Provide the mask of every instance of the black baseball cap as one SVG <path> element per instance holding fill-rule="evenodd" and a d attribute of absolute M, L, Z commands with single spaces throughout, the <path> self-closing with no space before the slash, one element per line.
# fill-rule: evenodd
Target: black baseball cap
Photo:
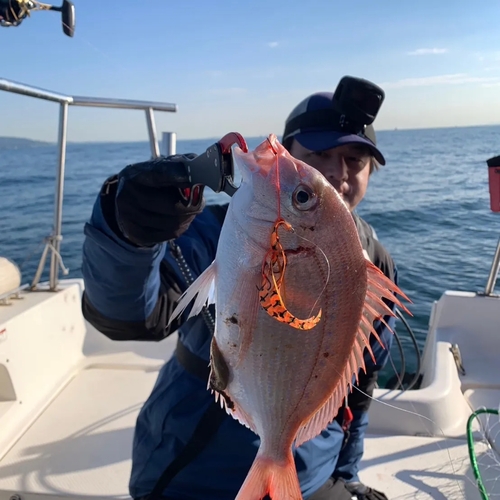
<path fill-rule="evenodd" d="M 375 131 L 371 124 L 365 127 L 363 131 L 356 134 L 351 132 L 341 131 L 338 120 L 334 120 L 334 112 L 332 108 L 333 92 L 319 92 L 311 95 L 302 101 L 292 110 L 285 123 L 285 130 L 283 135 L 282 142 L 293 137 L 304 147 L 313 151 L 322 151 L 348 144 L 362 144 L 368 146 L 373 156 L 381 165 L 385 165 L 385 158 L 377 147 Z"/>

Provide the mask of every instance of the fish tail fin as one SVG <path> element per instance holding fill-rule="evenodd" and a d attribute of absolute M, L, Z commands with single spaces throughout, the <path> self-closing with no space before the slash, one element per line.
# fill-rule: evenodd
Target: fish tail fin
<path fill-rule="evenodd" d="M 235 500 L 261 500 L 267 495 L 273 500 L 301 500 L 303 499 L 293 458 L 291 451 L 286 460 L 279 463 L 272 459 L 258 453 L 256 458 Z"/>

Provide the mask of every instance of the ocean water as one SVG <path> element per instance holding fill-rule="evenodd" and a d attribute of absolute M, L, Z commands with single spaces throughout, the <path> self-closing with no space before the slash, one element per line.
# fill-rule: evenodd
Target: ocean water
<path fill-rule="evenodd" d="M 490 213 L 486 160 L 500 153 L 500 127 L 473 127 L 467 128 L 385 131 L 378 132 L 378 142 L 388 163 L 372 176 L 367 195 L 358 208 L 359 213 L 375 228 L 380 240 L 391 253 L 398 266 L 401 287 L 413 301 L 411 308 L 414 316 L 408 319 L 421 349 L 424 345 L 431 305 L 447 289 L 476 291 L 484 288 L 500 230 L 500 215 Z M 43 240 L 52 230 L 57 151 L 56 145 L 0 151 L 0 255 L 13 259 L 21 268 L 25 283 L 33 278 L 43 247 Z M 81 277 L 81 253 L 84 223 L 88 218 L 100 187 L 105 178 L 130 163 L 149 159 L 149 145 L 145 143 L 68 143 L 64 194 L 62 257 L 71 277 Z M 177 153 L 202 153 L 214 140 L 177 141 Z M 415 357 L 410 338 L 399 320 L 398 329 L 405 352 L 407 369 L 414 369 Z M 227 195 L 216 195 L 212 192 L 207 195 L 208 203 L 219 203 L 228 199 Z M 397 368 L 400 364 L 400 357 L 395 347 L 391 354 Z M 255 147 L 263 138 L 248 138 L 249 147 Z M 43 279 L 49 277 L 47 264 Z"/>

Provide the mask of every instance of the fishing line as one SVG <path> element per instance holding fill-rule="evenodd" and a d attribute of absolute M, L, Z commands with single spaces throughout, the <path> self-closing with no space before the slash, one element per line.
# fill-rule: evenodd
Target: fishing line
<path fill-rule="evenodd" d="M 362 394 L 373 401 L 386 406 L 390 408 L 398 410 L 402 412 L 417 416 L 418 417 L 427 420 L 438 428 L 441 433 L 443 438 L 447 439 L 443 430 L 437 423 L 428 417 L 422 415 L 415 411 L 412 412 L 412 411 L 397 407 L 386 402 L 377 399 L 371 396 L 360 389 L 354 385 L 350 386 L 355 389 Z M 452 458 L 450 452 L 448 448 L 442 448 L 438 441 L 434 444 L 436 444 L 440 451 L 446 451 L 449 459 L 449 463 L 451 466 L 453 474 L 457 476 L 459 475 L 458 471 L 455 469 Z M 458 478 L 455 480 L 460 492 L 466 499 L 464 491 L 461 486 L 459 479 Z M 467 480 L 476 487 L 478 486 L 464 473 L 463 478 Z M 410 403 L 415 410 L 415 406 L 410 401 Z"/>
<path fill-rule="evenodd" d="M 488 414 L 499 415 L 498 410 L 493 410 L 484 408 L 475 410 L 469 417 L 466 426 L 466 432 L 469 458 L 472 470 L 477 483 L 475 485 L 479 490 L 482 500 L 489 500 L 489 498 L 477 459 L 474 448 L 474 439 L 472 433 L 472 422 L 480 414 Z M 499 456 L 500 454 L 493 444 L 496 442 L 496 437 L 490 441 L 487 431 L 482 431 L 487 447 L 492 449 L 492 459 L 495 463 L 500 465 Z M 391 364 L 399 384 L 404 392 L 404 378 L 397 372 L 392 355 L 389 350 L 388 354 Z M 415 385 L 415 381 L 418 377 L 420 373 L 420 359 L 419 365 L 414 377 L 407 390 Z M 402 347 L 398 337 L 396 336 L 398 343 L 399 349 L 402 355 Z M 414 413 L 422 418 L 427 418 L 422 415 Z M 414 404 L 410 402 L 411 405 L 416 412 Z M 440 427 L 440 432 L 444 435 L 443 431 Z M 359 392 L 363 392 L 360 389 L 356 388 Z M 468 478 L 470 482 L 474 484 L 472 480 Z M 404 368 L 401 369 L 404 375 Z M 403 357 L 403 367 L 404 365 L 404 355 Z M 397 386 L 392 388 L 397 390 Z M 438 445 L 438 449 L 443 449 Z M 372 398 L 381 403 L 383 402 Z M 434 425 L 437 424 L 431 420 Z M 487 457 L 490 454 L 486 453 Z M 450 459 L 450 454 L 448 453 Z"/>
<path fill-rule="evenodd" d="M 324 286 L 320 293 L 318 297 L 311 308 L 310 313 L 308 313 L 312 315 L 314 310 L 325 291 L 330 279 L 331 271 L 331 266 L 328 258 L 325 252 L 321 248 L 321 247 L 312 241 L 305 237 L 298 234 L 294 230 L 294 233 L 297 237 L 302 239 L 313 245 L 316 249 L 320 251 L 324 258 L 327 266 L 327 275 Z"/>
<path fill-rule="evenodd" d="M 281 190 L 280 179 L 279 166 L 278 151 L 275 150 L 274 146 L 268 136 L 266 141 L 268 141 L 272 152 L 274 153 L 276 162 L 275 164 L 276 174 L 276 179 L 277 201 L 277 221 L 281 221 L 281 205 L 280 201 L 281 197 Z"/>
<path fill-rule="evenodd" d="M 443 430 L 437 423 L 428 417 L 422 415 L 415 411 L 412 411 L 394 406 L 389 403 L 379 400 L 366 393 L 349 380 L 348 385 L 351 389 L 351 393 L 353 388 L 371 400 L 388 407 L 409 414 L 414 415 L 422 419 L 427 420 L 437 427 L 441 433 L 443 438 L 447 439 Z M 452 471 L 455 476 L 459 475 L 454 466 L 450 452 L 448 448 L 442 448 L 437 441 L 436 443 L 435 443 L 440 451 L 446 451 L 449 459 L 449 464 L 451 465 Z M 465 499 L 465 495 L 458 478 L 455 480 L 460 492 Z M 476 487 L 478 486 L 464 473 L 463 477 Z M 343 376 L 341 372 L 333 367 L 331 368 L 339 375 L 341 380 Z M 414 410 L 416 410 L 412 402 L 410 402 Z M 363 369 L 366 373 L 366 369 L 364 366 Z M 357 380 L 357 372 L 355 375 Z"/>

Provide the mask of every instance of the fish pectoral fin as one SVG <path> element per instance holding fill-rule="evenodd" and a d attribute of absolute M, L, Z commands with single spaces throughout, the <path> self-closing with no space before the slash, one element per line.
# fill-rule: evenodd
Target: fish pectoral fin
<path fill-rule="evenodd" d="M 340 407 L 352 388 L 354 379 L 358 380 L 359 369 L 365 370 L 363 351 L 365 346 L 376 364 L 370 344 L 370 334 L 373 334 L 380 344 L 384 347 L 373 325 L 376 320 L 380 320 L 389 328 L 385 321 L 383 316 L 395 316 L 395 314 L 382 299 L 385 298 L 393 302 L 411 315 L 408 310 L 394 294 L 398 294 L 410 303 L 410 299 L 378 268 L 368 260 L 366 262 L 367 268 L 368 284 L 363 312 L 353 347 L 343 370 L 340 380 L 330 398 L 310 418 L 299 431 L 296 437 L 295 443 L 297 447 L 315 437 L 327 427 L 336 416 Z"/>
<path fill-rule="evenodd" d="M 169 319 L 167 327 L 169 326 L 173 320 L 180 316 L 195 297 L 196 297 L 195 301 L 189 314 L 187 319 L 197 315 L 201 312 L 203 306 L 215 303 L 216 299 L 215 282 L 217 271 L 216 261 L 214 260 L 210 265 L 188 288 L 181 296 L 176 306 Z"/>

